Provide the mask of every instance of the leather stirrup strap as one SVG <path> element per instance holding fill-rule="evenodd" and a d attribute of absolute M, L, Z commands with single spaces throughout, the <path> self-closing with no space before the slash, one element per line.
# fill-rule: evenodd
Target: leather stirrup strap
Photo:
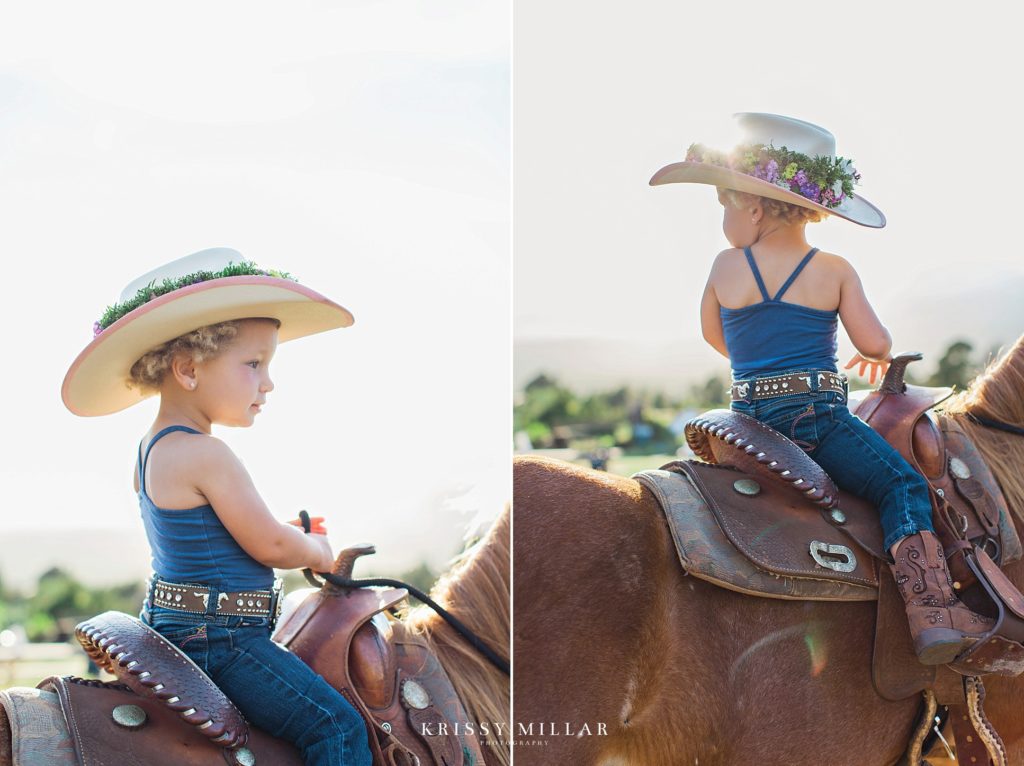
<path fill-rule="evenodd" d="M 958 766 L 1009 766 L 1004 744 L 984 713 L 983 706 L 985 691 L 981 678 L 976 676 L 968 676 L 963 679 L 964 703 L 960 703 L 948 705 L 955 741 Z"/>
<path fill-rule="evenodd" d="M 948 706 L 951 724 L 953 729 L 958 766 L 991 766 L 992 763 L 985 746 L 978 737 L 970 718 L 966 703 Z"/>

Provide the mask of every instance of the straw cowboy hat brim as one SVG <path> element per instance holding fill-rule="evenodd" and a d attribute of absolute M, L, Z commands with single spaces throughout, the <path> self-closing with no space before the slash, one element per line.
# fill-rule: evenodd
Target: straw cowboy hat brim
<path fill-rule="evenodd" d="M 260 317 L 280 320 L 278 340 L 283 342 L 333 329 L 350 326 L 354 320 L 349 311 L 320 294 L 289 279 L 266 276 L 232 276 L 193 284 L 155 298 L 123 316 L 100 333 L 76 358 L 65 377 L 62 388 L 62 399 L 71 412 L 84 416 L 96 416 L 114 413 L 136 404 L 152 394 L 127 385 L 131 367 L 141 356 L 161 344 L 201 327 L 231 320 Z"/>
<path fill-rule="evenodd" d="M 866 227 L 881 228 L 886 225 L 886 218 L 880 210 L 861 196 L 848 197 L 837 207 L 829 208 L 769 182 L 735 170 L 701 162 L 684 162 L 667 165 L 656 172 L 649 182 L 652 186 L 676 183 L 696 183 L 731 189 L 774 199 L 839 217 Z"/>

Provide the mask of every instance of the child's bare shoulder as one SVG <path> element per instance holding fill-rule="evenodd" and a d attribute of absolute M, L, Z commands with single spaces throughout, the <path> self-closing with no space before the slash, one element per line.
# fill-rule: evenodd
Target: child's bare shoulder
<path fill-rule="evenodd" d="M 727 248 L 716 255 L 711 268 L 711 273 L 713 277 L 717 275 L 727 275 L 737 269 L 741 268 L 745 263 L 745 258 L 743 250 L 738 248 Z"/>
<path fill-rule="evenodd" d="M 203 476 L 223 469 L 226 465 L 237 464 L 238 460 L 229 446 L 220 439 L 210 434 L 194 434 L 178 432 L 167 435 L 155 448 L 161 451 L 159 462 L 162 469 L 171 475 L 177 475 L 191 482 Z"/>
<path fill-rule="evenodd" d="M 852 274 L 856 274 L 852 264 L 840 255 L 833 253 L 819 250 L 816 254 L 815 259 L 818 269 L 830 272 L 836 277 L 843 278 Z"/>

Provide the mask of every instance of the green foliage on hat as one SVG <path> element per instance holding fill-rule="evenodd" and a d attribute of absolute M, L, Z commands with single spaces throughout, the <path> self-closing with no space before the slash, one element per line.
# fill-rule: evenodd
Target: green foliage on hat
<path fill-rule="evenodd" d="M 207 271 L 199 271 L 174 279 L 166 279 L 158 284 L 154 281 L 138 291 L 135 296 L 126 301 L 107 307 L 103 315 L 94 325 L 94 334 L 97 335 L 122 317 L 157 297 L 194 284 L 230 277 L 243 276 L 266 276 L 297 281 L 295 277 L 285 272 L 257 267 L 255 263 L 248 261 L 243 261 L 237 264 L 231 262 L 224 269 L 215 272 Z"/>

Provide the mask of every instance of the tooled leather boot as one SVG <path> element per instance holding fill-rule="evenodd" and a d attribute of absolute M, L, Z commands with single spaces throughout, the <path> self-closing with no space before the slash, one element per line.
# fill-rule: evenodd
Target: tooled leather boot
<path fill-rule="evenodd" d="M 922 531 L 904 539 L 897 549 L 895 562 L 889 564 L 905 603 L 912 637 L 919 661 L 926 665 L 938 665 L 950 662 L 993 627 L 994 620 L 974 612 L 961 602 L 954 593 L 941 543 L 932 531 Z"/>

